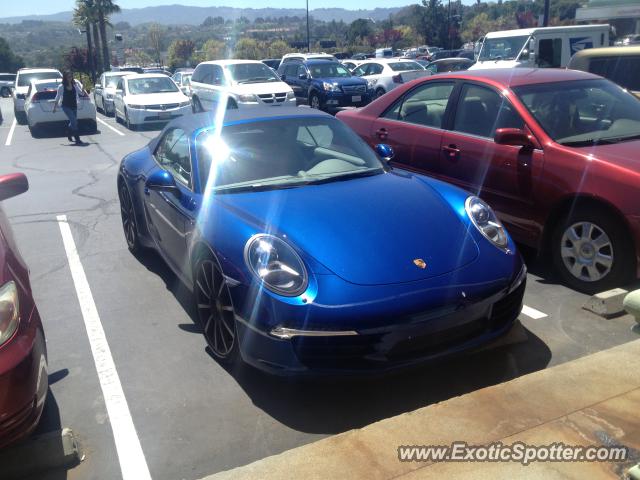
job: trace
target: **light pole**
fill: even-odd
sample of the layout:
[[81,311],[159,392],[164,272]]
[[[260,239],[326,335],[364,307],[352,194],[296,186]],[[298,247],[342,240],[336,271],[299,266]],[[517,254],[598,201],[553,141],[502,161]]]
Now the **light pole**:
[[310,1],[306,0],[306,18],[307,38],[307,51],[309,54],[310,50],[310,35],[309,14],[309,2]]
[[549,12],[550,0],[545,0],[544,5],[543,25],[543,27],[547,27],[549,22]]

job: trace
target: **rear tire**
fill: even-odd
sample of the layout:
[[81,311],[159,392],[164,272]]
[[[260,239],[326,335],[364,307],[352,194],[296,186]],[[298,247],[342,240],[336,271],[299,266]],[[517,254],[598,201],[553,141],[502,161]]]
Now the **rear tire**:
[[118,191],[120,203],[122,224],[128,248],[131,253],[136,254],[142,249],[139,238],[134,205],[129,190],[124,181],[119,181]]
[[386,93],[384,89],[380,88],[378,88],[375,93],[376,94],[375,97],[376,99],[381,97],[382,96]]
[[578,205],[560,220],[556,226],[552,238],[552,255],[554,268],[565,284],[579,291],[591,294],[621,286],[632,280],[635,269],[635,258],[633,246],[626,228],[605,208],[589,205]]
[[135,124],[132,124],[130,121],[127,110],[125,108],[124,114],[125,112],[125,124],[126,128],[132,131],[136,130],[135,129]]
[[192,100],[192,110],[194,114],[203,112],[204,110],[198,98],[194,96]]

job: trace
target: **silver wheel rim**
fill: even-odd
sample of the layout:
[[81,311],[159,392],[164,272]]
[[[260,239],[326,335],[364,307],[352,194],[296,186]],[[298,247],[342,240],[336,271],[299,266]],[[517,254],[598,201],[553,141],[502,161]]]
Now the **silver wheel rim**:
[[566,269],[577,279],[587,282],[595,282],[601,280],[609,274],[613,265],[614,257],[613,245],[609,237],[603,229],[591,222],[579,222],[573,224],[565,230],[561,240],[561,256]]
[[315,96],[315,95],[311,97],[311,107],[315,109],[319,109],[320,107],[319,97]]

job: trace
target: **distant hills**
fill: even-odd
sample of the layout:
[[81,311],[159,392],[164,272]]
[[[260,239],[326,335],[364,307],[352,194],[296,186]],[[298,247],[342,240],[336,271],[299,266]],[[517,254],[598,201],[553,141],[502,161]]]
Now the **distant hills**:
[[[111,21],[114,25],[119,22],[127,22],[133,26],[145,23],[157,23],[165,25],[199,25],[207,17],[221,17],[232,20],[243,16],[252,21],[257,18],[295,16],[303,17],[307,12],[303,9],[273,8],[250,9],[230,7],[200,7],[180,5],[169,5],[130,9],[123,9],[120,14],[113,15]],[[310,13],[313,18],[324,21],[340,20],[349,23],[359,18],[370,18],[375,21],[386,20],[389,16],[398,12],[402,8],[379,8],[368,10],[350,10],[339,8],[312,9]],[[71,11],[47,15],[35,15],[0,18],[0,23],[16,24],[25,20],[66,22],[71,21],[72,15]]]

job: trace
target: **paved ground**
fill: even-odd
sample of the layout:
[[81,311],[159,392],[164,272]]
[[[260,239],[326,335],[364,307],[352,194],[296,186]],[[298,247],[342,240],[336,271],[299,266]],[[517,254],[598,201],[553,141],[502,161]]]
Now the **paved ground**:
[[559,285],[538,266],[532,264],[525,304],[547,316],[538,319],[534,310],[520,316],[526,334],[520,342],[386,378],[304,382],[271,378],[250,370],[226,371],[207,352],[184,287],[152,253],[137,259],[128,252],[122,233],[115,185],[118,162],[123,155],[147,143],[158,131],[130,132],[110,118],[100,116],[99,133],[86,138],[88,146],[74,147],[58,134],[33,140],[26,126],[17,125],[12,133],[13,116],[11,99],[1,99],[0,104],[5,121],[0,127],[0,173],[22,171],[28,175],[31,187],[25,195],[3,202],[26,260],[31,268],[33,286],[48,340],[51,390],[40,431],[44,432],[64,426],[73,428],[87,456],[83,464],[68,472],[51,474],[51,478],[91,479],[120,478],[120,472],[114,440],[56,216],[66,215],[111,351],[150,472],[153,479],[193,479],[238,466],[335,434],[592,353],[639,338],[631,317],[603,320],[580,309],[586,297]]

